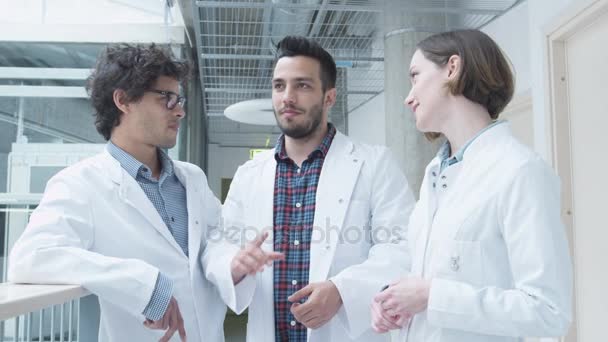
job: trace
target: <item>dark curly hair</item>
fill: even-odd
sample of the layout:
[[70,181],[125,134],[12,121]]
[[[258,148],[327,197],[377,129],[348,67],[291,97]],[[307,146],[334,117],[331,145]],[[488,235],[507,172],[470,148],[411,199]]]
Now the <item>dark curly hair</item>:
[[320,64],[320,68],[322,87],[324,92],[329,89],[335,88],[337,75],[337,69],[336,64],[332,56],[315,41],[302,36],[285,36],[277,45],[277,50],[274,63],[283,57],[306,56],[317,60]]
[[100,55],[95,68],[87,80],[86,88],[95,111],[95,125],[97,130],[106,140],[110,139],[113,128],[119,125],[121,112],[114,103],[113,94],[115,90],[120,89],[125,92],[125,100],[129,102],[138,102],[143,96],[145,91],[150,89],[160,76],[172,77],[181,82],[189,78],[190,68],[189,63],[176,60],[170,51],[155,44],[143,45],[118,44],[108,46]]

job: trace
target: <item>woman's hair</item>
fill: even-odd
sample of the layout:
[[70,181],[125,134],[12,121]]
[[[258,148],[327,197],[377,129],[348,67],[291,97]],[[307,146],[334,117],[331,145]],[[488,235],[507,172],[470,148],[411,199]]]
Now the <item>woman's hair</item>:
[[170,50],[166,49],[154,44],[148,45],[139,45],[120,44],[108,46],[101,54],[95,68],[87,81],[86,87],[95,111],[95,124],[97,130],[106,140],[110,139],[113,128],[119,125],[121,112],[116,106],[113,99],[113,92],[118,89],[123,90],[126,96],[125,100],[129,102],[137,102],[143,97],[144,93],[152,87],[160,76],[168,76],[181,82],[189,76],[190,65],[185,62],[175,60]]
[[[514,91],[514,78],[510,63],[498,45],[486,34],[478,30],[458,30],[436,34],[428,37],[418,43],[417,47],[427,59],[441,67],[445,66],[451,56],[456,55],[461,58],[461,67],[458,77],[453,81],[448,82],[446,86],[453,95],[462,95],[469,100],[479,104],[486,108],[492,119],[496,119],[512,98]],[[438,133],[425,134],[430,140],[439,137]]]

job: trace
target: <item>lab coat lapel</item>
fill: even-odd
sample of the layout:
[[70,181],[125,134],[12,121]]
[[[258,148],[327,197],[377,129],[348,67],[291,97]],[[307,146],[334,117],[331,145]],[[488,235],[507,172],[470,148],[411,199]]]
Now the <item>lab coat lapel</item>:
[[[260,177],[256,179],[256,183],[251,188],[254,194],[247,194],[247,196],[254,196],[254,210],[252,215],[255,219],[251,222],[246,222],[247,225],[254,224],[257,232],[261,233],[266,230],[270,234],[261,248],[266,251],[274,251],[274,236],[273,232],[274,222],[274,187],[276,171],[276,161],[274,158],[274,154],[270,154],[267,160],[262,161]],[[265,318],[255,317],[255,322],[263,322],[264,326],[260,330],[265,335],[254,338],[254,340],[267,341],[274,340],[274,264],[274,262],[262,272],[258,274],[258,287],[255,294],[259,298],[259,302],[263,306],[258,312]],[[252,322],[251,316],[249,321]]]
[[[263,250],[270,251],[274,251],[274,236],[273,232],[274,222],[274,189],[277,164],[273,153],[272,156],[263,164],[262,175],[257,183],[255,194],[257,204],[259,205],[259,209],[256,214],[257,216],[256,223],[257,225],[256,230],[260,233],[268,231],[269,235],[265,242],[262,246]],[[268,271],[272,275],[272,265]]]
[[174,171],[178,179],[186,191],[188,222],[188,250],[191,269],[196,266],[198,254],[201,248],[201,243],[206,243],[206,239],[202,241],[202,236],[207,232],[207,223],[215,218],[201,216],[210,212],[208,210],[210,203],[204,203],[203,198],[204,193],[201,188],[203,181],[192,181],[192,177],[188,177],[187,171],[179,167],[180,166],[174,162]]
[[424,271],[424,262],[426,251],[428,246],[428,242],[437,205],[437,200],[433,193],[431,177],[430,173],[434,170],[438,163],[438,159],[434,158],[425,171],[425,179],[422,185],[418,207],[419,207],[410,218],[409,229],[418,231],[414,237],[415,241],[412,241],[414,248],[414,252],[412,268],[412,275],[422,276]]
[[116,160],[106,151],[104,157],[104,162],[107,166],[108,173],[112,179],[119,187],[119,197],[123,202],[148,221],[167,241],[183,255],[183,251],[179,246],[160,216],[158,212],[139,185],[136,180],[125,171],[117,160]]
[[325,280],[329,271],[342,228],[346,212],[363,163],[362,159],[357,157],[352,142],[342,134],[338,132],[335,136],[324,162],[317,187],[315,213],[310,253],[309,283]]
[[[501,179],[493,179],[490,183],[487,174],[500,174],[500,170],[496,171],[490,171],[497,166],[501,153],[494,148],[496,139],[499,139],[510,132],[508,124],[503,123],[489,130],[477,138],[468,148],[462,161],[462,167],[457,178],[452,184],[452,188],[446,196],[443,202],[451,205],[444,206],[445,210],[438,210],[435,219],[435,225],[442,225],[448,229],[442,229],[443,238],[451,240],[456,239],[463,222],[480,203],[486,201],[488,197],[492,196]],[[457,207],[454,203],[460,203]]]

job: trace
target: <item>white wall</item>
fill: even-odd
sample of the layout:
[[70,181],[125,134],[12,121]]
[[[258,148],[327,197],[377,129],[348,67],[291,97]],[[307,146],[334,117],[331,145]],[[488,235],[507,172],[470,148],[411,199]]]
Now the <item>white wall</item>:
[[512,63],[515,72],[516,82],[515,95],[524,93],[531,87],[530,66],[530,55],[528,49],[530,43],[529,34],[528,1],[525,1],[502,16],[485,26],[482,30],[496,41],[506,54]]
[[584,3],[589,3],[591,0],[535,0],[529,2],[530,42],[530,65],[534,114],[535,144],[535,149],[548,160],[551,159],[549,134],[547,134],[550,128],[550,122],[547,116],[548,106],[545,102],[545,94],[550,93],[548,78],[547,55],[546,27],[560,14],[566,10],[569,5],[575,2]]
[[363,105],[351,112],[348,117],[348,135],[358,141],[371,144],[382,145],[386,145],[386,139],[385,135],[386,129],[385,100],[384,91]]
[[513,135],[521,142],[533,149],[534,147],[534,137],[533,116],[532,101],[530,91],[526,91],[515,97],[500,115],[500,118],[510,122]]
[[531,93],[532,84],[530,56],[530,21],[528,13],[529,9],[528,1],[525,1],[486,26],[482,30],[495,40],[507,56],[512,64],[515,76],[515,93],[511,102],[499,118],[509,120],[514,135],[522,142],[530,147],[535,149],[534,128],[534,114],[532,106]]
[[551,160],[549,140],[547,132],[550,128],[550,123],[547,117],[547,106],[544,95],[550,91],[548,83],[546,29],[569,5],[575,2],[590,3],[592,0],[534,0],[526,1],[485,27],[483,31],[489,34],[503,49],[513,63],[517,79],[516,96],[523,94],[527,91],[531,91],[533,109],[534,149],[547,160]]
[[219,199],[221,196],[221,178],[233,178],[234,174],[239,166],[249,160],[249,148],[235,147],[223,147],[217,144],[209,144],[208,147],[208,173],[207,171],[208,182],[211,189]]
[[92,1],[70,0],[55,0],[51,1],[33,0],[14,1],[10,0],[0,0],[0,36],[0,41],[39,42],[73,42],[77,43],[86,42],[92,43],[125,42],[156,42],[163,43],[169,41],[176,44],[183,44],[185,40],[183,17],[178,6],[174,6],[168,13],[168,25],[165,26],[165,1],[135,0],[100,0]]
[[120,1],[108,0],[101,0],[86,2],[78,0],[55,0],[51,1],[27,0],[16,2],[9,0],[0,0],[0,4],[7,10],[0,13],[0,21],[4,23],[42,23],[53,24],[57,23],[82,24],[90,24],[97,23],[101,24],[124,23],[163,23],[164,6],[162,2],[158,1],[124,0]]
[[606,63],[608,57],[608,14],[605,12],[602,16],[570,36],[566,42],[566,81],[568,94],[570,147],[572,171],[573,252],[574,256],[578,341],[606,341],[605,321],[608,316],[608,297],[605,292],[608,287],[608,253],[605,248],[608,235],[605,212],[606,191],[608,187],[608,178],[598,175],[598,170],[605,170],[608,166],[608,161],[603,156],[606,150],[606,144],[602,143],[608,122],[606,104],[608,69]]

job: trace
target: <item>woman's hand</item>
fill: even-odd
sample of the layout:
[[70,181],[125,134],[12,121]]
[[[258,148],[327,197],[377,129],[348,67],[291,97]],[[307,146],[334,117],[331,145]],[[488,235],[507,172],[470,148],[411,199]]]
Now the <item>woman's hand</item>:
[[412,316],[422,311],[426,310],[428,303],[431,282],[430,280],[414,277],[407,277],[393,283],[386,289],[374,297],[374,302],[378,303],[381,307],[383,316],[388,317],[398,317]]
[[399,329],[407,325],[411,316],[409,314],[401,316],[388,316],[383,310],[380,303],[374,300],[372,300],[371,306],[372,324],[371,324],[374,331],[378,333],[385,333],[390,330]]

